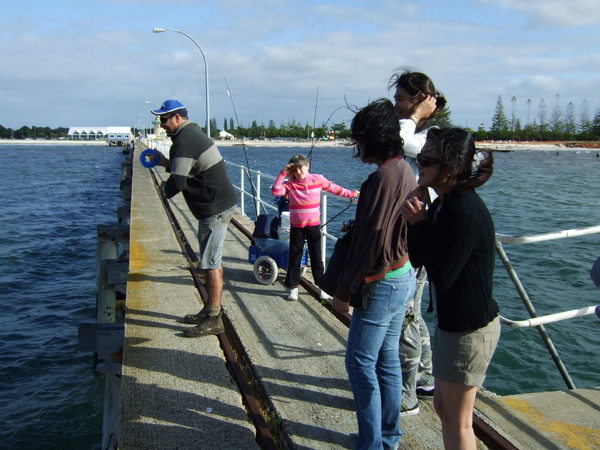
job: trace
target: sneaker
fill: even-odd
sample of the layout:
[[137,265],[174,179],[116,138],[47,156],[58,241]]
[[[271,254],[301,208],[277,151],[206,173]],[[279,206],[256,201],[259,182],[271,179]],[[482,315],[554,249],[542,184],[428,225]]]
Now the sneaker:
[[329,300],[331,297],[324,291],[320,289],[319,290],[319,299],[322,300]]
[[423,388],[417,388],[416,390],[416,394],[417,398],[422,399],[429,399],[429,400],[433,399],[434,395],[434,388],[427,389]]
[[421,412],[420,411],[418,403],[416,405],[411,408],[405,408],[403,404],[402,406],[400,415],[403,416],[410,416],[417,415]]
[[185,337],[199,337],[211,335],[216,335],[224,332],[224,326],[222,320],[222,313],[218,313],[220,314],[216,316],[209,316],[208,314],[194,327],[186,329],[183,333]]
[[200,323],[208,317],[208,314],[205,309],[202,309],[199,313],[195,314],[188,314],[183,318],[184,323],[189,324],[198,324]]
[[298,299],[298,288],[291,288],[290,291],[288,298],[288,300],[293,301],[299,300]]

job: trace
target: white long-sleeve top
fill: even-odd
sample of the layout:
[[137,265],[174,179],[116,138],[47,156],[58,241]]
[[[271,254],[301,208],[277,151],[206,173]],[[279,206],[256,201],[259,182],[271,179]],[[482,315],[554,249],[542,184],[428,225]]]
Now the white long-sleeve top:
[[[400,135],[404,142],[403,147],[405,156],[405,160],[409,163],[418,181],[418,172],[416,160],[417,153],[420,153],[426,141],[429,128],[426,128],[415,134],[416,128],[416,123],[411,119],[399,119],[400,127]],[[433,189],[429,188],[429,193],[431,201],[438,197]]]
[[410,164],[415,174],[417,173],[416,162],[416,157],[423,147],[426,141],[428,129],[424,129],[416,133],[416,123],[411,119],[402,119],[399,121],[400,125],[400,135],[404,142],[403,147],[406,161]]

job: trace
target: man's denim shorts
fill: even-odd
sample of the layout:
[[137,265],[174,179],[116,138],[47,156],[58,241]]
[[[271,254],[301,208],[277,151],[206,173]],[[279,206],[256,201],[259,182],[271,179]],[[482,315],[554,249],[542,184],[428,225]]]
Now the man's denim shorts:
[[200,269],[220,269],[222,264],[223,247],[227,232],[227,227],[236,208],[235,206],[220,213],[199,221],[198,233],[198,237],[200,244]]

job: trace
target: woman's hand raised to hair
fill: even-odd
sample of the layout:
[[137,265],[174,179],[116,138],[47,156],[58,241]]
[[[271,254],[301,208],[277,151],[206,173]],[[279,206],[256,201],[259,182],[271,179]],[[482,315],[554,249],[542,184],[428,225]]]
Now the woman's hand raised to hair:
[[422,120],[426,120],[430,118],[436,108],[436,98],[432,96],[427,96],[416,106],[412,116],[413,116]]

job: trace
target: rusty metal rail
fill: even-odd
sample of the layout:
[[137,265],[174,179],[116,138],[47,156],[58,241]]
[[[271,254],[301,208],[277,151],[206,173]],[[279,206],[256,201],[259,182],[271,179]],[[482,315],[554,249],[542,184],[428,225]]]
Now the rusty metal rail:
[[[235,353],[242,350],[238,348],[234,349],[233,340],[228,339],[228,335],[236,332],[224,313],[225,333],[218,334],[218,338],[232,376],[239,388],[245,405],[256,429],[256,439],[261,448],[265,450],[274,450],[278,449],[267,422],[262,413],[257,396],[244,373],[242,366]],[[201,277],[196,268],[198,260],[194,251],[185,236],[170,206],[168,201],[159,189],[159,182],[153,170],[151,176],[177,240],[187,261],[194,282],[203,300],[207,302],[207,294],[204,288]]]

